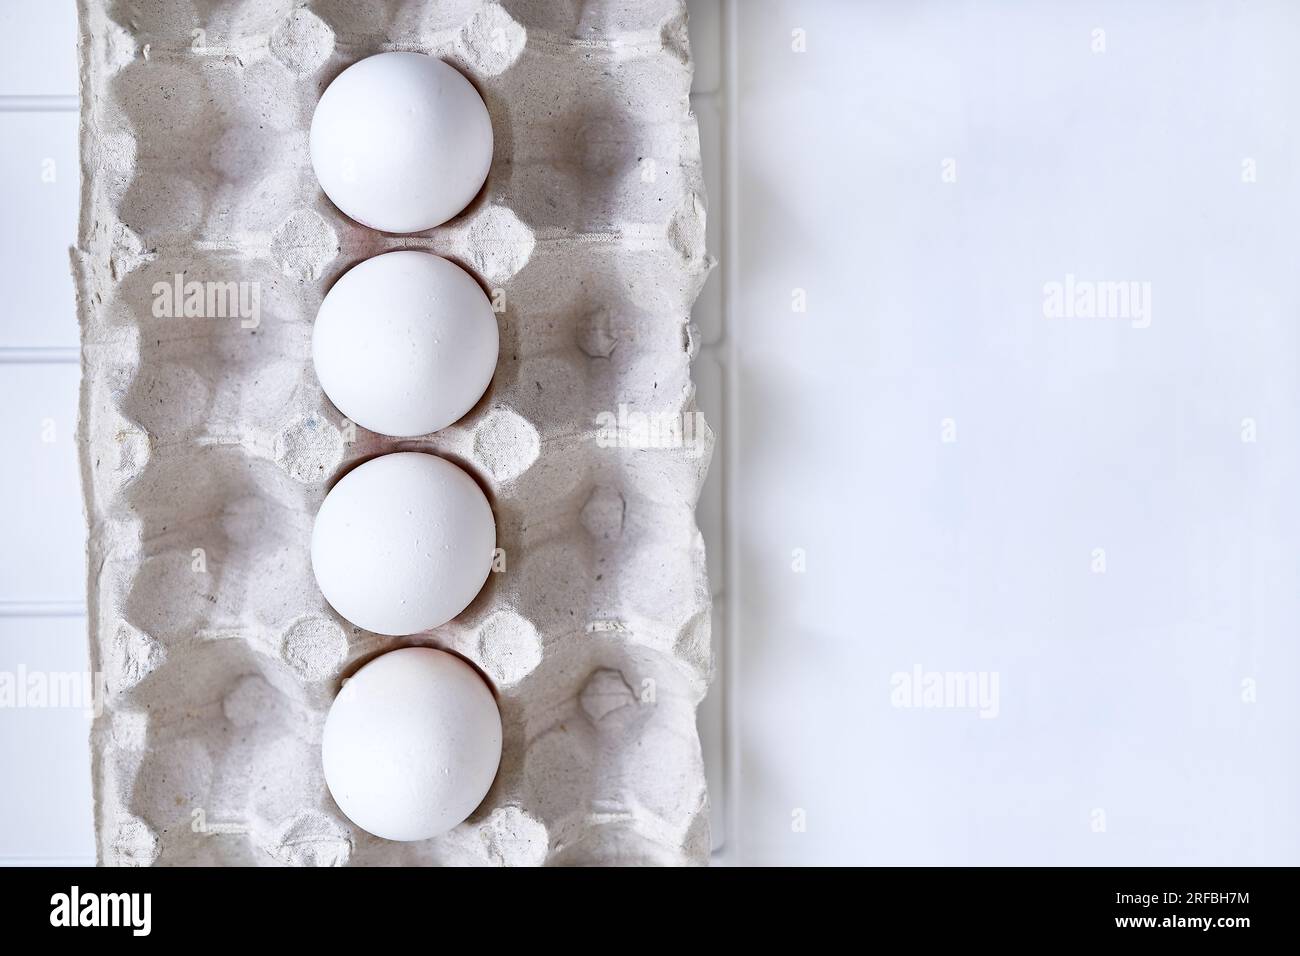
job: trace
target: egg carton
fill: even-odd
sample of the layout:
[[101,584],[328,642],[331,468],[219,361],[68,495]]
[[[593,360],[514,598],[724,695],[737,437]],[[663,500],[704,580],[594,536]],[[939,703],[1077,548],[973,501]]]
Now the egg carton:
[[[713,440],[697,414],[690,365],[698,338],[687,317],[708,271],[698,135],[688,98],[691,73],[684,6],[679,0],[375,2],[344,0],[79,0],[83,185],[76,272],[83,364],[79,435],[89,529],[88,601],[92,665],[106,688],[91,731],[98,859],[105,864],[684,864],[707,860],[707,800],[695,715],[712,669],[704,547],[693,516]],[[377,653],[414,643],[446,648],[472,661],[494,684],[504,721],[504,754],[496,782],[478,812],[447,836],[413,844],[382,841],[349,824],[327,793],[318,752],[324,716],[342,681]],[[393,441],[350,425],[323,395],[310,365],[313,316],[332,281],[358,261],[397,248],[425,249],[459,262],[481,280],[499,312],[501,355],[492,388],[463,421],[426,438]],[[460,463],[484,485],[498,518],[498,565],[481,594],[457,619],[430,632],[394,640],[355,628],[333,612],[315,586],[308,557],[312,520],[328,487],[358,461],[397,450],[428,450]],[[439,228],[409,236],[383,235],[348,220],[323,197],[308,162],[308,129],[314,106],[327,84],[350,63],[387,49],[426,52],[458,66],[480,89],[494,121],[495,158],[485,190],[462,214]]]

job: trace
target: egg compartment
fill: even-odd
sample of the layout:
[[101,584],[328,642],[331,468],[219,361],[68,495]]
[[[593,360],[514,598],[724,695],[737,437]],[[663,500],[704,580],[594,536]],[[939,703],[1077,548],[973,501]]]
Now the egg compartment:
[[[104,864],[678,864],[707,860],[707,799],[694,715],[711,671],[708,587],[694,512],[713,438],[696,414],[690,366],[697,338],[686,317],[708,271],[698,136],[689,108],[690,60],[680,0],[353,3],[345,0],[79,0],[82,107],[82,217],[73,261],[84,349],[79,443],[90,530],[88,596],[92,667],[105,676],[105,700],[91,728],[98,856]],[[502,770],[484,803],[466,823],[438,839],[400,845],[356,829],[333,804],[320,773],[322,720],[342,680],[376,654],[409,643],[443,647],[470,659],[495,685],[505,725]],[[501,356],[491,389],[464,420],[430,437],[395,441],[350,426],[322,394],[310,366],[311,323],[325,291],[350,265],[386,250],[424,248],[463,264],[499,305]],[[328,487],[357,462],[396,450],[430,450],[466,466],[493,500],[501,558],[483,591],[457,620],[425,634],[391,639],[357,629],[334,614],[316,590],[308,559],[312,519]],[[307,130],[318,95],[350,62],[386,50],[418,50],[448,59],[474,81],[491,110],[497,149],[485,191],[451,223],[411,237],[379,234],[349,221],[322,196],[307,158]],[[236,307],[186,316],[185,284],[230,290]]]

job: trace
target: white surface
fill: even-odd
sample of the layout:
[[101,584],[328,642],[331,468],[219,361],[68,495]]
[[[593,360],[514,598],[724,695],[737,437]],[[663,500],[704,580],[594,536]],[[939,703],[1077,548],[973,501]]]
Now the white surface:
[[[1298,734],[1300,475],[1300,291],[1294,282],[1300,195],[1295,118],[1300,115],[1300,7],[1287,3],[953,3],[740,2],[738,12],[737,203],[732,250],[738,414],[731,419],[738,578],[733,737],[738,770],[728,859],[772,863],[1294,864],[1300,861]],[[1044,318],[1044,285],[1067,276],[1151,282],[1152,322]],[[999,674],[999,713],[891,707],[891,676],[914,669]],[[792,312],[794,289],[806,290],[807,312]],[[1257,442],[1243,442],[1243,419],[1257,422]],[[1243,680],[1257,680],[1257,702],[1243,701]],[[1242,182],[1246,158],[1256,160],[1258,182]],[[1092,52],[1093,29],[1105,29],[1106,52]],[[942,181],[944,159],[956,159],[957,181]],[[792,31],[805,30],[806,53],[792,51]],[[1105,549],[1105,573],[1093,572],[1096,548]]]
[[0,602],[80,602],[84,593],[84,526],[80,504],[75,437],[78,369],[75,365],[0,364],[0,400],[6,436],[6,465],[0,472],[0,488],[8,511],[4,522],[6,545],[0,552]]
[[492,162],[493,132],[487,109],[475,87],[453,67],[433,57],[411,52],[388,52],[372,56],[348,67],[329,85],[314,113],[310,135],[311,161],[323,190],[342,211],[364,225],[387,232],[410,233],[432,228],[460,213],[482,188]]
[[76,39],[76,2],[44,0],[0,0],[0,96],[56,96],[75,97],[77,93]]
[[453,654],[430,648],[416,647],[394,650],[371,661],[345,682],[330,709],[323,732],[322,759],[327,784],[336,802],[354,823],[378,837],[400,841],[425,840],[441,835],[464,821],[483,800],[494,780],[502,753],[502,722],[492,692],[471,666]]
[[0,708],[0,863],[93,862],[93,851],[88,740],[91,714],[87,711],[84,621],[78,618],[19,618],[0,616],[0,679],[11,687],[26,686]]
[[497,532],[491,507],[476,481],[458,466],[438,456],[414,452],[397,452],[366,461],[348,472],[329,492],[315,518],[311,546],[312,567],[322,594],[339,614],[358,626],[379,634],[398,636],[413,635],[442,625],[461,612],[480,591],[492,567]]
[[[40,681],[58,675],[84,675],[88,665],[84,616],[84,543],[74,435],[78,382],[77,333],[68,250],[75,241],[78,183],[75,44],[75,4],[37,0],[0,0],[0,202],[6,225],[0,244],[0,278],[7,293],[0,309],[0,424],[8,440],[1,486],[10,509],[1,525],[7,544],[0,552],[0,672],[15,680],[21,672]],[[57,706],[0,706],[0,863],[90,863],[94,861],[88,750],[89,721],[79,707]]]
[[313,326],[313,361],[317,378],[329,398],[344,415],[363,427],[388,436],[419,436],[439,430],[463,417],[479,401],[495,373],[499,345],[498,322],[486,295],[473,277],[449,260],[420,251],[405,250],[383,254],[361,262],[339,278],[324,298]]
[[3,265],[5,295],[0,306],[0,345],[31,348],[76,347],[78,338],[68,251],[75,242],[78,208],[77,114],[73,112],[0,112],[0,190],[5,226],[0,233],[0,261]]

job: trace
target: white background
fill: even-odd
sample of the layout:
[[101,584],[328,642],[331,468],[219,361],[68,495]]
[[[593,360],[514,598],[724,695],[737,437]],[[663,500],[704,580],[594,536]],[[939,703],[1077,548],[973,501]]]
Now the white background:
[[[709,246],[722,260],[695,312],[705,346],[696,367],[701,403],[721,438],[699,517],[709,546],[722,677],[702,716],[723,863],[1298,863],[1298,509],[1297,239],[1300,7],[1289,3],[693,2],[696,96],[710,197]],[[76,332],[67,259],[76,219],[75,18],[71,1],[0,0],[0,270],[0,421],[5,429],[3,546],[0,550],[0,671],[85,669],[82,534],[75,454]],[[92,861],[86,719],[77,710],[0,710],[0,861]],[[1066,277],[1151,282],[1151,324],[1043,317],[1043,284]],[[891,707],[891,675],[922,669],[997,673],[999,715]],[[808,311],[792,312],[792,290],[805,290]],[[1242,420],[1255,422],[1256,441],[1242,442]]]
[[[0,672],[84,673],[87,667],[84,610],[84,533],[75,440],[78,378],[77,329],[68,251],[75,242],[78,196],[76,28],[75,5],[71,0],[0,0],[0,361],[0,425],[4,435],[0,484],[4,515],[0,530]],[[93,863],[87,714],[75,708],[0,708],[0,863]]]
[[[729,858],[749,862],[1188,864],[1300,863],[1298,708],[1300,293],[1296,284],[1300,213],[1300,5],[1289,3],[806,2],[737,3],[730,306],[735,391],[730,423],[734,605]],[[1066,277],[1151,282],[1151,327],[1123,321],[1044,318],[1043,284]],[[998,673],[1000,716],[891,707],[891,674],[923,669]],[[794,288],[807,290],[807,313],[791,312]],[[792,572],[793,549],[806,552],[806,573]],[[792,31],[805,30],[807,52],[792,51]],[[1243,419],[1255,421],[1257,441],[1242,442]],[[1254,159],[1257,182],[1243,182],[1243,159]],[[1093,549],[1105,549],[1105,573],[1093,572]],[[956,183],[940,176],[947,158],[956,159]],[[945,418],[955,423],[956,442],[942,441]],[[1243,700],[1244,680],[1255,681],[1256,703]]]

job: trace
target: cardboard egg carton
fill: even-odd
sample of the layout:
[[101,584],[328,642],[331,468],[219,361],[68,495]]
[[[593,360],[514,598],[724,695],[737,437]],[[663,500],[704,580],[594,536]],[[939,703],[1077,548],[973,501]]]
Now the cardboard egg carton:
[[[709,591],[694,510],[713,440],[694,408],[690,307],[708,272],[698,136],[688,99],[691,69],[681,0],[352,3],[348,0],[79,0],[83,182],[79,243],[73,254],[83,346],[80,446],[90,532],[88,590],[92,664],[107,686],[92,732],[98,858],[105,864],[698,864],[708,857],[707,802],[694,714],[710,676]],[[446,647],[475,663],[497,689],[506,735],[498,780],[477,813],[445,837],[409,845],[379,840],[352,826],[333,803],[322,777],[319,747],[323,718],[343,679],[376,654],[408,643]],[[310,361],[311,323],[326,289],[355,262],[397,248],[423,248],[457,261],[480,279],[499,311],[501,354],[492,388],[464,420],[428,438],[395,441],[351,426],[320,392]],[[486,489],[498,519],[498,569],[460,617],[432,632],[394,640],[356,629],[329,609],[313,582],[308,550],[313,517],[328,487],[358,461],[396,450],[428,450],[462,464]],[[389,236],[348,221],[321,193],[308,161],[308,124],[322,90],[347,64],[385,50],[415,50],[447,59],[476,83],[494,120],[495,158],[485,191],[456,219],[424,234]]]

